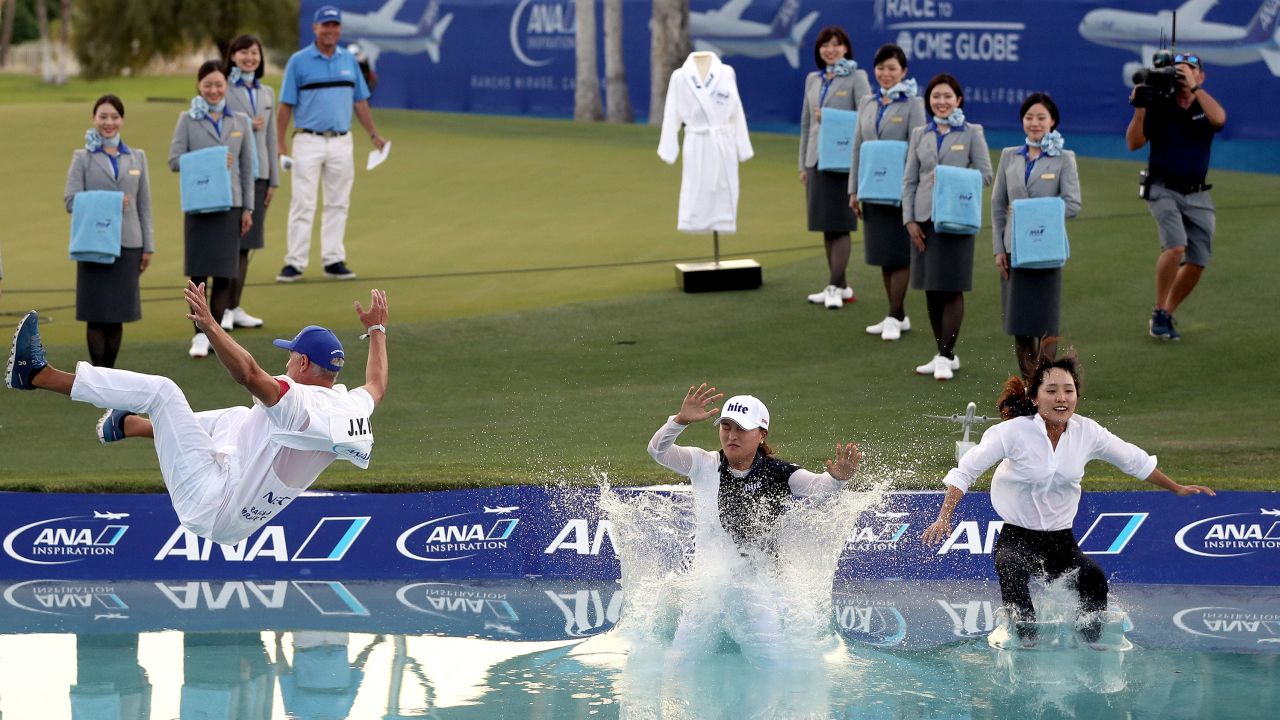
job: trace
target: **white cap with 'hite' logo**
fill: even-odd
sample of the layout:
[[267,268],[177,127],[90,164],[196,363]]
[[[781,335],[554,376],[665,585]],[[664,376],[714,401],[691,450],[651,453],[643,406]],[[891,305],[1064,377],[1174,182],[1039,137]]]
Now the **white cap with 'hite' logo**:
[[769,430],[769,413],[765,405],[756,397],[749,395],[738,395],[730,398],[725,402],[721,410],[719,421],[731,421],[745,430],[760,428],[764,430]]

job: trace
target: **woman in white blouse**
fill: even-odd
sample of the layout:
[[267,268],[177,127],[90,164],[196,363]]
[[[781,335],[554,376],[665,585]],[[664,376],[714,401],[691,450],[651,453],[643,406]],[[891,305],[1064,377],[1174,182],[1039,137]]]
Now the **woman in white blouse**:
[[992,553],[1003,598],[1024,643],[1034,644],[1034,611],[1028,587],[1033,574],[1053,579],[1078,569],[1075,583],[1085,621],[1080,633],[1086,642],[1095,643],[1102,628],[1096,614],[1106,609],[1108,588],[1104,571],[1080,549],[1071,529],[1080,501],[1084,465],[1099,458],[1131,475],[1182,496],[1215,493],[1207,486],[1178,484],[1157,468],[1157,458],[1118,438],[1096,422],[1075,413],[1080,385],[1077,359],[1070,355],[1038,365],[1027,387],[1019,376],[1008,379],[998,404],[1004,422],[987,429],[979,443],[943,479],[948,488],[938,518],[922,533],[925,544],[936,544],[951,535],[953,511],[969,487],[995,463],[1001,462],[992,477],[991,502],[1004,524]]

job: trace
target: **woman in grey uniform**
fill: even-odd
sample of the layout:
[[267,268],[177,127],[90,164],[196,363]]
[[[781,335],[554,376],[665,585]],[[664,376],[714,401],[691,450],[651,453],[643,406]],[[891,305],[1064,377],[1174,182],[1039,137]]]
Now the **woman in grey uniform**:
[[1015,351],[1022,377],[1029,379],[1039,363],[1052,362],[1055,358],[1059,332],[1062,268],[1037,269],[1011,267],[1011,210],[1013,200],[1044,197],[1061,197],[1064,201],[1066,218],[1074,217],[1081,207],[1081,193],[1075,153],[1063,149],[1063,140],[1057,129],[1060,120],[1059,109],[1047,93],[1032,93],[1022,103],[1021,112],[1026,141],[1022,145],[1004,148],[994,177],[991,206],[995,263],[1001,274],[1003,331],[1015,337]]
[[822,232],[829,269],[829,281],[824,290],[807,296],[809,302],[835,310],[856,299],[846,277],[851,242],[850,233],[857,228],[857,219],[848,204],[848,172],[818,170],[819,132],[824,107],[853,111],[860,100],[871,93],[866,73],[853,62],[851,43],[844,30],[834,25],[820,30],[815,43],[814,54],[818,70],[807,75],[802,109],[799,151],[800,181],[806,186],[808,227],[812,232]]
[[[192,108],[180,114],[173,136],[168,159],[172,171],[180,170],[180,158],[184,153],[216,146],[225,146],[230,149],[228,164],[232,177],[232,207],[225,212],[187,213],[184,218],[185,273],[196,286],[213,277],[209,301],[214,317],[221,318],[230,307],[232,282],[238,275],[240,239],[252,227],[254,181],[249,117],[230,111],[226,106],[227,84],[221,61],[211,60],[202,64],[197,74],[199,95],[192,99]],[[197,326],[188,354],[194,358],[207,357],[210,347],[208,339]]]
[[880,267],[890,310],[883,321],[866,327],[866,332],[894,342],[911,327],[905,312],[904,301],[909,281],[910,239],[898,208],[888,204],[859,203],[856,192],[861,146],[866,141],[881,140],[908,141],[913,130],[926,122],[924,102],[918,95],[915,81],[906,79],[907,59],[904,51],[898,45],[886,44],[877,51],[874,60],[874,73],[879,86],[878,92],[860,102],[857,130],[853,142],[853,155],[848,188],[851,206],[863,223],[864,252],[866,264]]
[[925,292],[927,308],[938,351],[933,359],[915,369],[918,374],[933,376],[936,380],[950,380],[960,364],[954,351],[964,314],[964,292],[971,290],[975,236],[938,232],[931,220],[936,166],[942,164],[980,170],[984,185],[991,183],[992,170],[982,126],[965,122],[963,110],[963,91],[958,79],[943,72],[929,82],[925,96],[932,118],[923,126],[912,131],[904,174],[902,211],[903,219],[911,238],[911,286]]
[[144,151],[127,145],[120,139],[126,111],[120,97],[108,94],[95,101],[92,116],[93,127],[86,132],[84,148],[75,150],[68,173],[64,193],[67,212],[71,213],[77,193],[88,191],[116,191],[124,193],[121,232],[121,254],[113,263],[77,262],[76,320],[86,322],[86,337],[91,365],[113,368],[122,342],[123,323],[141,320],[140,276],[149,266],[154,247],[148,168]]
[[264,72],[265,58],[260,41],[254,35],[241,35],[232,41],[228,51],[227,72],[229,89],[227,95],[228,108],[251,119],[256,145],[257,169],[255,180],[252,228],[241,237],[238,274],[233,282],[230,306],[220,319],[221,326],[229,331],[236,327],[253,328],[263,326],[263,320],[253,316],[242,308],[241,302],[251,251],[264,248],[265,213],[279,184],[279,173],[276,159],[276,105],[274,89],[260,82]]

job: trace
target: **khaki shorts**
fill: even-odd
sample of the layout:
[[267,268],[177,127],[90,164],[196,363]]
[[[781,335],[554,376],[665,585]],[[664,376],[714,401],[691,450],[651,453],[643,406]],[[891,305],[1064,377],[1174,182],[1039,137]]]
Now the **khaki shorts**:
[[1206,267],[1212,255],[1212,243],[1215,227],[1215,209],[1208,190],[1184,195],[1157,183],[1151,186],[1147,199],[1148,209],[1157,222],[1162,250],[1185,247],[1186,252],[1182,262]]

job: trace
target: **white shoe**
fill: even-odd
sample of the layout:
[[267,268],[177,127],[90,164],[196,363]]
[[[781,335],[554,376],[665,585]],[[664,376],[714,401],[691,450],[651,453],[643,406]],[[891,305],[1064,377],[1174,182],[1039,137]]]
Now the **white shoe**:
[[[264,321],[260,318],[251,315],[245,311],[240,306],[228,311],[232,314],[234,327],[251,328],[257,328],[264,326]],[[226,328],[226,320],[224,315],[223,327]]]
[[827,309],[839,309],[843,306],[844,302],[842,295],[841,289],[831,285],[826,288],[824,292],[824,304]]
[[852,302],[856,301],[854,292],[851,286],[848,286],[840,289],[841,299],[845,302]]
[[940,355],[936,355],[928,363],[915,367],[915,373],[923,375],[936,375],[936,371],[935,366],[940,363],[947,365],[949,371],[954,372],[960,368],[960,362],[957,354],[950,360]]
[[807,302],[814,304],[825,304],[826,294],[826,287],[824,289],[818,292],[807,295]]
[[229,309],[224,311],[220,324],[223,329],[228,332],[233,331],[235,326],[233,311]]
[[207,337],[204,333],[198,333],[193,336],[189,352],[189,356],[193,358],[201,358],[208,356],[210,349],[210,343]]
[[[883,337],[884,327],[884,320],[871,326],[866,326],[865,330],[868,335],[879,335]],[[904,319],[900,323],[899,328],[900,332],[907,332],[911,330],[910,318],[904,315]],[[885,320],[893,319],[892,316],[887,316]]]
[[901,335],[901,327],[902,323],[895,318],[891,317],[886,317],[882,322],[881,339],[885,341],[896,341],[900,339]]
[[942,356],[938,356],[934,362],[933,376],[935,380],[942,381],[946,381],[952,379],[953,375],[953,370],[950,362]]

